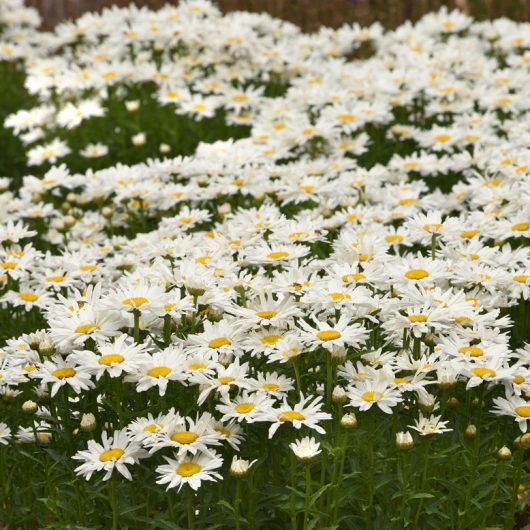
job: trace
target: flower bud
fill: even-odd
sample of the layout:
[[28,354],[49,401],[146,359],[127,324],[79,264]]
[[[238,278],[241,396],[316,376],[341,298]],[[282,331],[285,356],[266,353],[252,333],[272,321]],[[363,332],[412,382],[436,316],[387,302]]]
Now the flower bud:
[[357,427],[357,419],[355,414],[353,413],[349,413],[344,415],[343,415],[340,421],[341,427],[345,428],[346,429],[352,429]]
[[241,459],[234,455],[230,468],[230,474],[235,477],[240,478],[248,474],[250,467],[257,461],[255,460],[251,462],[247,460]]
[[125,103],[126,109],[130,112],[134,112],[138,110],[140,105],[140,102],[137,100],[132,100],[130,101],[126,101]]
[[332,394],[332,401],[339,404],[344,403],[347,399],[347,395],[345,390],[341,387],[337,385],[337,386],[334,387]]
[[80,423],[80,430],[84,432],[91,432],[95,430],[97,425],[97,422],[95,417],[94,414],[90,413],[85,413],[84,415],[83,413]]
[[511,450],[508,447],[504,446],[497,451],[497,457],[502,460],[506,460],[511,458],[512,454]]
[[46,337],[40,341],[38,348],[39,353],[44,356],[52,356],[56,351],[55,345],[53,343],[50,338]]
[[435,397],[424,390],[423,392],[417,392],[418,400],[418,405],[421,411],[425,413],[430,413],[434,409],[435,403]]
[[518,448],[523,449],[525,450],[530,448],[530,433],[525,433],[524,435],[518,436],[514,442],[514,443]]
[[477,428],[475,425],[471,424],[469,424],[466,428],[464,432],[465,437],[469,439],[473,439],[476,437],[477,433]]
[[406,431],[407,432],[400,432],[396,433],[396,447],[401,450],[407,450],[411,449],[414,445],[414,441],[410,432]]
[[452,408],[455,408],[459,406],[460,404],[459,400],[455,397],[452,397],[447,400],[447,405]]
[[218,214],[222,216],[224,216],[228,214],[232,211],[232,208],[230,204],[228,203],[222,203],[218,208]]
[[320,445],[314,438],[304,437],[304,438],[295,442],[290,444],[289,446],[295,455],[300,461],[304,462],[308,462],[321,452]]
[[334,346],[331,350],[331,361],[336,364],[342,364],[346,359],[347,353],[345,347],[341,346]]
[[31,400],[28,400],[23,403],[22,407],[22,411],[27,414],[33,414],[38,410],[38,406],[37,403]]
[[146,142],[146,134],[144,133],[139,133],[137,134],[132,136],[132,141],[133,145],[137,146],[141,146],[145,144]]
[[434,347],[436,345],[435,338],[436,340],[436,336],[434,334],[430,333],[426,333],[423,340],[426,345],[430,347]]
[[159,152],[162,154],[166,154],[170,152],[171,150],[171,146],[165,143],[161,143],[159,147]]

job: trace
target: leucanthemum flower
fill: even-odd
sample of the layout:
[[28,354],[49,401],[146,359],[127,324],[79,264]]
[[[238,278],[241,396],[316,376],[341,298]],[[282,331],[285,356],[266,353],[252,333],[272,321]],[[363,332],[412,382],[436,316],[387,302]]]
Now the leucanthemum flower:
[[89,481],[94,472],[105,471],[104,481],[110,479],[114,469],[128,480],[132,480],[132,476],[127,466],[137,464],[140,459],[147,457],[147,452],[143,450],[138,442],[132,440],[125,430],[117,430],[110,437],[105,430],[102,434],[102,443],[98,443],[93,440],[89,440],[87,450],[77,452],[72,458],[84,462],[75,469],[76,474],[83,476]]
[[171,348],[160,352],[155,352],[152,356],[148,356],[142,359],[140,366],[126,376],[124,380],[127,382],[136,382],[136,391],[143,392],[153,387],[158,387],[160,396],[164,396],[166,392],[169,381],[178,381],[183,385],[186,378],[183,368],[183,355]]
[[98,380],[107,372],[111,378],[120,377],[124,371],[127,373],[136,370],[147,359],[146,355],[147,345],[133,343],[132,338],[126,334],[122,334],[112,343],[98,343],[96,353],[89,350],[79,351],[75,351],[68,357],[82,367]]
[[73,362],[66,360],[59,356],[55,356],[50,360],[45,360],[39,370],[31,373],[31,377],[40,379],[45,384],[52,383],[51,393],[51,397],[54,397],[60,388],[66,385],[70,386],[77,395],[83,390],[88,390],[94,387],[94,383],[92,382],[90,373],[82,366],[77,365]]
[[325,430],[318,424],[323,421],[329,420],[333,417],[328,413],[322,411],[322,397],[318,396],[317,397],[311,396],[305,397],[300,393],[300,401],[293,406],[289,405],[285,397],[279,407],[270,409],[257,416],[256,421],[263,421],[271,423],[268,435],[269,439],[272,438],[279,427],[285,424],[291,424],[294,428],[299,429],[303,426],[316,430],[319,434],[324,434]]
[[494,407],[492,411],[495,414],[500,415],[513,416],[518,425],[522,433],[527,432],[528,427],[527,423],[530,419],[530,403],[519,396],[506,393],[506,398],[493,398]]
[[428,417],[424,417],[420,411],[419,418],[415,421],[414,425],[408,427],[419,432],[423,436],[435,434],[441,434],[445,432],[449,432],[453,430],[453,429],[447,427],[447,421],[441,421],[441,416],[432,415]]
[[318,347],[322,347],[330,351],[337,346],[343,347],[348,346],[358,347],[366,338],[368,334],[367,330],[361,325],[356,323],[350,324],[350,317],[343,314],[335,324],[330,324],[319,320],[315,320],[316,327],[313,327],[301,319],[299,323],[302,329],[301,334],[301,340],[305,345],[314,349]]
[[303,439],[297,440],[289,445],[289,446],[298,459],[302,461],[309,461],[319,454],[321,454],[320,443],[316,441],[314,437],[304,437]]
[[221,475],[214,471],[222,466],[223,461],[217,453],[212,452],[206,453],[199,453],[193,456],[188,454],[174,455],[175,458],[164,457],[167,464],[160,465],[155,469],[159,476],[156,484],[167,484],[167,489],[176,488],[179,492],[183,485],[187,484],[196,492],[204,481],[216,481],[222,479]]

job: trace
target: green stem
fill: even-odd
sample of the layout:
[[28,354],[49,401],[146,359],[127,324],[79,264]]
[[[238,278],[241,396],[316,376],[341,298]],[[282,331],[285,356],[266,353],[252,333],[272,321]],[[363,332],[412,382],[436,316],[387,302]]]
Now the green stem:
[[234,503],[234,510],[235,526],[236,530],[240,530],[240,512],[239,508],[241,501],[241,479],[236,477],[236,487]]
[[134,324],[134,329],[133,336],[136,343],[140,343],[140,312],[137,308],[133,310]]
[[193,491],[190,486],[188,488],[186,502],[187,507],[187,511],[188,529],[191,530],[193,529],[194,522],[193,505]]
[[311,475],[310,464],[306,462],[305,471],[306,488],[305,492],[304,513],[303,530],[307,530],[308,526],[309,514],[309,509],[311,493]]
[[405,524],[406,508],[408,500],[408,491],[409,469],[408,455],[406,451],[402,451],[401,458],[402,477],[401,500],[400,520],[401,522],[402,528],[405,528]]
[[432,234],[431,243],[431,258],[434,260],[436,257],[436,242],[437,234],[435,233]]
[[520,478],[522,470],[523,462],[523,450],[519,449],[516,453],[514,460],[514,479],[512,491],[510,511],[509,514],[509,519],[507,523],[506,528],[513,528],[515,523],[515,514],[517,510],[517,500],[518,490],[520,482]]
[[111,507],[112,513],[112,530],[118,530],[119,526],[118,521],[118,512],[117,493],[116,476],[114,472],[109,482],[109,499]]
[[[429,460],[429,452],[431,439],[430,436],[426,436],[424,443],[423,468],[422,476],[421,477],[420,492],[423,493],[425,489],[427,481],[427,477]],[[424,499],[422,497],[419,501],[418,507],[415,515],[413,528],[418,528],[419,519],[421,515]]]

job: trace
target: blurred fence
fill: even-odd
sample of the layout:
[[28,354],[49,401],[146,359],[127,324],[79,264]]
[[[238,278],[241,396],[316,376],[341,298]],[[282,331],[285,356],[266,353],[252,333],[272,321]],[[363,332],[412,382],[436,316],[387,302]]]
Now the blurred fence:
[[[378,21],[388,28],[393,28],[408,20],[416,20],[427,12],[436,10],[445,5],[451,9],[457,7],[478,19],[495,18],[503,16],[522,21],[530,21],[530,0],[218,0],[218,5],[223,11],[244,10],[262,12],[268,12],[274,16],[296,23],[306,30],[315,30],[321,25],[336,27],[346,22],[356,21],[363,25]],[[167,3],[178,3],[178,0],[107,0],[27,0],[27,4],[38,8],[44,20],[44,27],[48,29],[63,20],[74,18],[89,10],[98,10],[110,5],[127,5],[131,3],[157,8]]]

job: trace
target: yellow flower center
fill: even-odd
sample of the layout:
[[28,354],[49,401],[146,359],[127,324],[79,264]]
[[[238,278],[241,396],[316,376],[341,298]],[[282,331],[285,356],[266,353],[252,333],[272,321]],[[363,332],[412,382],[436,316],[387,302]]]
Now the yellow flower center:
[[154,423],[146,426],[145,426],[143,430],[144,432],[153,433],[157,432],[160,426]]
[[201,466],[194,462],[186,462],[178,465],[176,469],[177,474],[183,477],[190,477],[200,472],[201,470]]
[[1,264],[4,269],[8,269],[10,270],[16,268],[16,263],[14,262],[4,262]]
[[271,252],[265,256],[269,259],[275,260],[285,258],[289,256],[289,253],[284,251],[278,251],[276,252]]
[[479,234],[480,231],[476,229],[474,229],[470,230],[464,231],[460,233],[460,237],[463,239],[468,239],[472,238],[478,234]]
[[218,382],[222,385],[226,385],[234,381],[234,378],[229,376],[222,376],[218,378]]
[[374,391],[365,391],[361,396],[362,399],[367,402],[373,402],[383,398],[384,396],[382,393]]
[[49,276],[45,279],[49,282],[52,283],[60,283],[64,281],[66,277],[59,275],[55,276]]
[[346,294],[338,292],[333,292],[335,293],[329,293],[328,295],[333,301],[337,301],[346,300],[344,299],[350,300],[351,298],[352,297],[348,294]]
[[424,231],[429,232],[436,232],[440,230],[442,226],[442,224],[438,223],[434,223],[430,224],[426,224],[422,227]]
[[281,335],[269,335],[261,338],[260,341],[263,344],[270,345],[274,345],[281,339]]
[[473,357],[481,357],[484,353],[483,349],[479,347],[475,346],[464,346],[459,349],[459,352],[465,354],[469,354]]
[[436,142],[442,143],[446,143],[447,142],[451,139],[450,135],[446,134],[440,134],[436,136],[435,137]]
[[76,374],[76,372],[73,368],[65,367],[54,370],[51,375],[59,379],[64,379],[72,377]]
[[413,315],[407,316],[408,320],[412,323],[422,323],[427,321],[428,319],[428,315],[420,314],[416,315]]
[[260,318],[260,319],[264,319],[267,320],[272,318],[277,315],[277,312],[273,311],[258,311],[260,312],[256,312],[256,316]]
[[216,349],[224,346],[231,345],[232,343],[228,338],[224,337],[218,337],[220,338],[211,339],[213,340],[209,341],[208,346],[213,349]]
[[96,270],[98,268],[94,265],[82,265],[81,267],[80,265],[80,270],[86,272],[92,272]]
[[99,457],[100,462],[108,462],[114,460],[118,460],[123,456],[125,452],[122,449],[118,448],[114,448],[102,452]]
[[32,293],[20,293],[19,296],[20,299],[26,302],[34,302],[38,300],[38,296]]
[[520,375],[517,375],[513,377],[513,383],[519,385],[525,382],[525,378],[524,377]]
[[174,434],[170,437],[172,441],[182,444],[190,444],[196,441],[200,437],[196,433],[189,431],[181,431]]
[[77,327],[74,331],[75,333],[84,334],[89,334],[93,331],[97,329],[97,326],[94,324],[85,324]]
[[458,316],[460,317],[455,317],[454,320],[457,323],[471,322],[472,320],[470,317],[466,316]]
[[300,413],[296,411],[284,411],[278,414],[278,419],[282,422],[286,422],[301,421],[305,420],[305,417]]
[[357,281],[365,279],[366,277],[364,274],[360,273],[354,273],[350,274],[347,274],[342,276],[341,278],[344,283],[348,283],[352,281]]
[[264,390],[269,391],[276,391],[279,389],[279,385],[275,383],[266,383],[262,385],[261,384],[261,388]]
[[470,370],[472,373],[478,377],[483,378],[487,376],[491,377],[495,377],[497,375],[496,374],[495,370],[484,367],[477,367]]
[[339,331],[333,330],[327,330],[325,331],[320,331],[316,334],[319,339],[323,341],[328,341],[335,340],[341,337],[341,333]]
[[109,366],[113,364],[118,364],[122,362],[123,362],[124,358],[122,355],[118,354],[108,354],[100,357],[98,361],[99,364]]
[[400,235],[396,234],[386,235],[385,240],[389,243],[394,243],[403,241],[404,237]]
[[207,366],[206,364],[201,362],[196,362],[198,363],[193,363],[189,365],[188,366],[189,369],[193,371],[200,370],[207,368]]
[[246,414],[250,412],[254,409],[256,405],[254,403],[248,402],[244,402],[246,403],[241,403],[235,406],[234,409],[237,413],[242,414]]
[[149,300],[143,297],[131,297],[133,298],[128,298],[122,301],[123,306],[124,305],[128,305],[132,307],[136,308],[140,307],[146,303],[148,303]]
[[147,375],[154,378],[166,377],[171,371],[171,368],[166,366],[159,366],[151,368],[147,371]]
[[523,222],[524,223],[519,223],[512,225],[511,229],[513,230],[511,231],[525,231],[529,229],[529,223]]
[[513,275],[513,280],[519,283],[525,283],[528,281],[529,277],[528,275],[515,275],[514,277]]
[[519,406],[514,409],[514,411],[518,416],[528,418],[530,417],[530,406],[526,405],[522,406]]
[[405,273],[405,277],[410,280],[421,280],[425,278],[429,277],[429,273],[425,270],[421,269],[413,269],[411,270],[410,270]]

